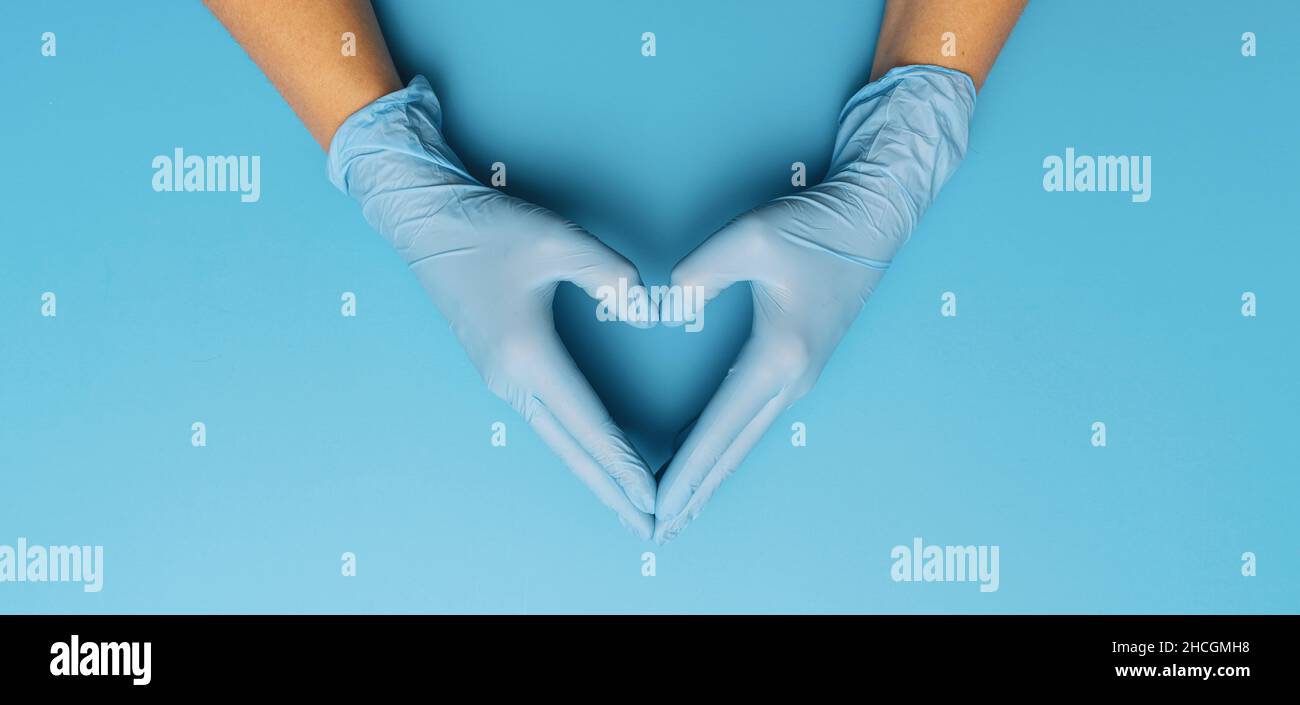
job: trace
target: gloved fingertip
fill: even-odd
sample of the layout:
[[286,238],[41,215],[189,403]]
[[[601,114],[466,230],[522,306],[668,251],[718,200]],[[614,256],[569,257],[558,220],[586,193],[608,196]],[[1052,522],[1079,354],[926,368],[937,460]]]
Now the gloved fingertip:
[[648,540],[652,538],[653,532],[653,521],[651,516],[645,514],[637,516],[634,520],[630,520],[622,514],[618,514],[618,519],[623,526],[639,538],[643,540]]
[[639,510],[647,514],[654,514],[657,489],[653,474],[635,451],[630,451],[631,457],[624,457],[622,461],[606,467],[606,471],[613,478],[632,504]]
[[659,545],[663,545],[675,538],[681,527],[676,527],[676,517],[672,516],[666,517],[656,517],[653,541]]
[[662,525],[666,525],[671,521],[677,519],[684,507],[685,500],[678,500],[674,501],[669,492],[665,492],[665,487],[661,485],[656,500],[656,523]]
[[644,488],[640,488],[629,492],[629,498],[635,507],[644,513],[653,515],[655,510],[655,498],[654,493]]

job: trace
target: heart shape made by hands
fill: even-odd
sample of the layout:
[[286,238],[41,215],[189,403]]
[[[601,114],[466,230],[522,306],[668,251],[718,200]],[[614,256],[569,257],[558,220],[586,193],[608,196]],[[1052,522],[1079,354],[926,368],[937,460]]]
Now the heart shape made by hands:
[[598,303],[576,287],[565,286],[556,294],[555,325],[566,347],[612,416],[625,431],[651,468],[663,468],[683,439],[684,434],[715,392],[751,330],[752,306],[747,287],[737,287],[708,303],[705,324],[696,332],[687,332],[684,326],[653,326],[640,329],[617,321],[600,321],[597,315]]

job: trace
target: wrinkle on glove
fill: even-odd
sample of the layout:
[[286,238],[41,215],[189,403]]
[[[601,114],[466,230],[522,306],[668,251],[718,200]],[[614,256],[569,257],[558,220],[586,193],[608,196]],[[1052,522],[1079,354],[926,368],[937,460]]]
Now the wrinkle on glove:
[[[832,236],[818,246],[887,267],[965,156],[969,139],[969,125],[976,99],[975,85],[967,74],[939,66],[920,65],[896,68],[858,91],[843,108],[828,176],[810,197],[818,200],[849,227],[841,231],[846,242]],[[799,198],[798,194],[782,198]]]
[[661,477],[656,504],[655,539],[662,543],[676,537],[698,514],[720,485],[739,465],[783,411],[812,388],[835,348],[922,217],[966,153],[975,98],[974,84],[966,74],[942,67],[922,65],[896,68],[856,93],[844,107],[827,177],[816,186],[774,200],[733,220],[677,264],[672,275],[673,285],[702,287],[706,301],[738,281],[750,281],[754,307],[752,332],[737,359]]
[[442,137],[442,109],[427,80],[418,75],[403,89],[376,100],[348,118],[331,140],[327,164],[330,182],[359,203],[366,221],[392,243],[444,316],[489,388],[513,407],[598,498],[617,513],[622,524],[645,539],[652,533],[655,490],[653,475],[570,358],[553,326],[552,301],[558,282],[569,281],[595,296],[601,286],[616,286],[620,278],[639,285],[640,277],[630,262],[575,225],[545,209],[484,186],[472,177]]

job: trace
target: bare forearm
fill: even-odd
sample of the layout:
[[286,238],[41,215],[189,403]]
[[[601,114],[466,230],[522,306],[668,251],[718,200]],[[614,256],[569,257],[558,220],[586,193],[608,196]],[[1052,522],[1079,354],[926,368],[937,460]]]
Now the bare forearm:
[[[204,0],[205,4],[268,77],[322,147],[327,149],[335,131],[349,115],[381,96],[402,88],[369,0]],[[355,35],[355,55],[344,55],[344,33]]]
[[977,89],[982,85],[1028,0],[888,0],[879,35],[872,73],[873,82],[894,67],[918,64],[936,65],[959,70],[971,76]]

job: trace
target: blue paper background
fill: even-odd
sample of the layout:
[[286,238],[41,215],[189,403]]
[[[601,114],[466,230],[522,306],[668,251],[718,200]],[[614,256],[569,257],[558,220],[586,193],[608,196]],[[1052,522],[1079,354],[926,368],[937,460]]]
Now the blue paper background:
[[[323,156],[272,87],[197,1],[87,2],[6,3],[0,15],[0,428],[0,540],[105,545],[105,590],[86,595],[78,585],[0,583],[0,612],[1295,612],[1300,606],[1300,523],[1297,519],[1297,234],[1295,218],[1300,5],[1292,2],[1032,2],[979,98],[970,153],[809,396],[789,411],[680,540],[661,548],[629,536],[480,380],[403,263],[324,178]],[[814,180],[825,170],[841,103],[867,80],[882,4],[860,0],[690,2],[380,1],[379,18],[403,76],[426,73],[443,101],[448,139],[480,178],[495,160],[508,164],[511,191],[569,216],[629,256],[651,282],[731,216],[789,190],[790,162],[806,161]],[[741,286],[708,308],[705,332],[641,331],[595,323],[592,304],[570,289],[558,301],[561,332],[615,414],[656,462],[665,458],[673,433],[705,403],[748,328],[749,302]],[[1081,153],[1152,155],[1152,201],[1133,205],[1126,195],[1044,193],[1041,160],[1072,146]],[[234,194],[152,192],[150,160],[179,146],[192,154],[260,154],[262,201],[244,206]],[[1000,545],[1001,590],[985,595],[972,583],[892,583],[889,550],[917,536],[931,543]],[[939,317],[941,292],[959,295],[959,317]],[[359,316],[339,316],[340,292],[357,292]],[[41,292],[58,293],[58,318],[39,316]],[[508,422],[509,446],[490,446],[490,423]],[[1258,318],[1240,316],[1242,291],[1259,295]],[[358,577],[340,577],[341,552],[358,554]],[[190,423],[207,423],[208,447],[190,447]],[[1109,447],[1090,447],[1091,423],[1107,423]],[[1259,34],[1259,56],[1241,57],[1242,32]],[[641,32],[657,33],[658,57],[640,56]],[[39,55],[43,31],[57,32],[58,57]],[[792,422],[808,424],[808,447],[790,446]],[[1258,577],[1240,575],[1242,552],[1258,554]],[[657,577],[640,575],[645,550],[657,553]]]

